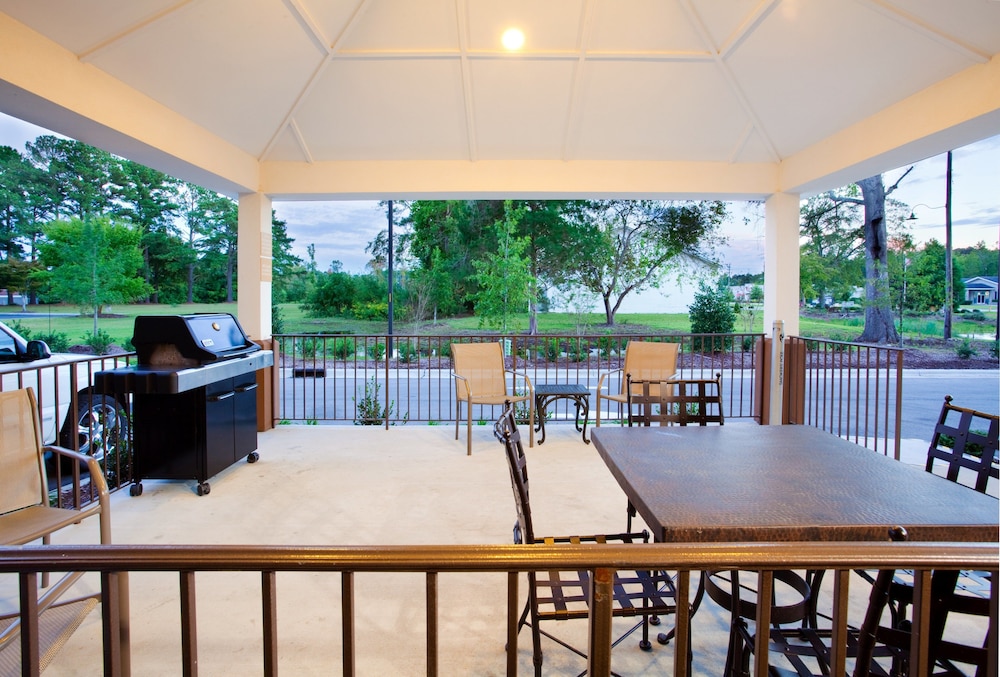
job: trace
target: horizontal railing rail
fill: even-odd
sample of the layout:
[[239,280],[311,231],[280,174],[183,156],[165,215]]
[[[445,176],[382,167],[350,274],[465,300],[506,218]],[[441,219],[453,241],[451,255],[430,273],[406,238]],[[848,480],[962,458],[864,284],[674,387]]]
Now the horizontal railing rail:
[[[991,572],[993,581],[997,580],[1000,556],[995,544],[915,543],[806,543],[595,545],[344,546],[340,547],[280,546],[125,545],[0,548],[0,573],[18,574],[21,599],[34,599],[39,572],[70,570],[101,573],[103,598],[109,602],[119,590],[118,577],[129,572],[177,572],[179,577],[181,660],[184,674],[196,674],[198,662],[198,608],[195,582],[199,572],[232,571],[259,572],[263,674],[276,675],[282,646],[278,640],[279,625],[276,575],[287,572],[340,573],[342,590],[343,675],[355,675],[357,666],[354,609],[365,604],[354,589],[354,573],[402,572],[425,573],[424,594],[427,607],[426,665],[429,676],[438,673],[439,574],[469,572],[508,573],[507,636],[508,646],[516,646],[519,610],[518,579],[522,571],[589,570],[595,588],[589,617],[591,648],[588,660],[590,675],[611,674],[611,591],[600,588],[615,569],[678,570],[680,590],[690,588],[692,571],[736,569],[760,572],[762,588],[772,586],[775,569],[835,569],[832,603],[833,635],[846,643],[831,646],[832,663],[841,665],[846,654],[849,572],[856,569],[909,569],[915,571],[915,599],[921,599],[931,571],[969,569]],[[127,674],[129,646],[116,644],[124,619],[118,616],[118,604],[104,603],[101,609],[105,641],[114,645],[102,651],[106,675]],[[919,663],[928,656],[930,604],[914,606],[910,674],[927,674],[927,666]],[[687,656],[689,647],[697,657],[698,647],[692,644],[687,606],[681,604],[675,622],[675,656]],[[38,655],[36,624],[30,604],[20,610],[26,635],[21,648],[28,655]],[[767,633],[757,633],[754,674],[767,675]],[[997,658],[997,587],[990,587],[993,612],[986,644]],[[758,627],[769,626],[769,605],[758,605]],[[507,652],[507,675],[517,674],[517,652]],[[689,675],[689,662],[673,660],[673,675]],[[225,641],[216,639],[210,644],[214,650],[228,651]],[[301,657],[304,648],[294,641],[291,650]],[[131,595],[143,595],[143,589],[133,586]]]
[[804,378],[792,381],[792,401],[798,399],[803,403],[800,420],[794,415],[791,422],[814,426],[899,460],[901,439],[903,352],[900,348],[791,336],[789,344],[804,360]]

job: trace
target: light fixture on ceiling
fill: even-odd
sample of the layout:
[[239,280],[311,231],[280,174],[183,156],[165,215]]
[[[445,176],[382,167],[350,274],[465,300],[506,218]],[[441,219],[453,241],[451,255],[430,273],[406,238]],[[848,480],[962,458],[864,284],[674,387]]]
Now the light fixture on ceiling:
[[512,27],[507,29],[503,34],[501,40],[502,44],[507,50],[514,51],[521,49],[523,47],[525,39],[524,33],[520,29]]

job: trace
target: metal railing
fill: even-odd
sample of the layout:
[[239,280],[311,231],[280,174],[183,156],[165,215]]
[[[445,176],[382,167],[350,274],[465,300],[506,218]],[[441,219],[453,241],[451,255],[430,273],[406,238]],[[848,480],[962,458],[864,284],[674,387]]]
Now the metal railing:
[[[847,653],[848,629],[855,620],[848,608],[850,571],[858,569],[914,569],[915,599],[926,600],[931,570],[970,569],[988,571],[997,581],[1000,556],[995,544],[851,543],[805,543],[751,544],[545,545],[392,546],[321,547],[291,546],[209,546],[187,545],[149,546],[97,546],[0,548],[0,572],[19,575],[20,599],[35,600],[39,573],[47,571],[80,571],[101,573],[105,675],[128,675],[130,666],[128,618],[119,617],[116,600],[123,572],[177,572],[181,647],[179,660],[184,675],[195,675],[199,661],[197,608],[205,612],[205,603],[196,604],[196,580],[198,572],[259,572],[263,673],[276,676],[281,653],[276,576],[286,572],[315,572],[341,576],[342,674],[356,675],[357,659],[355,608],[367,604],[355,594],[355,573],[417,572],[425,574],[424,593],[426,608],[426,673],[438,674],[439,573],[507,573],[507,645],[516,648],[520,598],[517,591],[521,571],[582,570],[592,572],[588,668],[591,675],[611,674],[611,574],[615,569],[676,570],[681,596],[692,586],[692,574],[705,570],[736,569],[759,572],[761,590],[772,589],[775,569],[834,569],[831,616],[832,631],[831,665],[842,666]],[[914,605],[909,674],[928,674],[931,604]],[[699,648],[692,640],[688,605],[680,605],[676,619],[673,656],[686,657],[689,649],[697,659]],[[21,610],[23,655],[38,656],[38,627],[29,602]],[[768,633],[757,633],[753,675],[767,675]],[[986,645],[997,663],[997,587],[991,587],[992,614]],[[757,628],[769,626],[770,605],[758,605]],[[507,651],[506,674],[517,675],[518,651]],[[673,660],[673,675],[689,675],[690,664],[685,659]],[[209,646],[224,653],[232,649],[216,632]],[[295,639],[284,647],[302,659],[307,654]],[[307,614],[312,607],[282,607],[297,614]],[[133,586],[132,595],[143,595],[142,589]],[[329,664],[314,669],[329,670]],[[416,657],[405,659],[415,665]]]
[[786,364],[798,359],[803,376],[791,379],[790,399],[801,404],[793,410],[792,422],[816,427],[899,460],[902,399],[903,350],[898,348],[792,336],[788,342],[791,354],[786,357]]
[[[7,367],[0,377],[0,392],[30,387],[36,392],[44,445],[54,444],[97,456],[105,473],[109,488],[113,490],[128,484],[132,476],[132,445],[129,402],[95,392],[92,386],[96,372],[127,366],[133,362],[135,353],[119,353],[60,362],[28,363],[16,368]],[[54,462],[47,467],[52,496],[58,495],[61,504],[78,506],[97,499],[88,481],[71,489],[72,470]],[[105,415],[115,417],[114,425]]]
[[[756,365],[753,347],[760,334],[694,334],[539,336],[500,336],[328,335],[285,334],[273,336],[279,357],[279,420],[307,422],[353,422],[361,424],[396,424],[408,421],[455,421],[455,397],[449,346],[454,342],[499,341],[504,344],[508,367],[528,376],[534,384],[550,382],[580,384],[595,391],[601,374],[622,368],[626,344],[631,340],[679,342],[678,374],[698,379],[722,373],[725,416],[729,418],[751,418],[754,414],[754,370]],[[571,404],[562,400],[549,409],[550,419],[572,419]],[[500,412],[484,406],[478,415],[484,420],[493,420]],[[620,374],[607,381],[609,389],[620,390]],[[621,413],[609,410],[610,418],[617,418]]]

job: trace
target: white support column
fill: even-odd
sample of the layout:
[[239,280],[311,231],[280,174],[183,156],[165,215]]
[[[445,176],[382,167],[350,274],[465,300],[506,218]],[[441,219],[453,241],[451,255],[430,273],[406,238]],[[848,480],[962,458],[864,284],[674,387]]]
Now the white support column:
[[239,195],[238,224],[238,313],[240,323],[249,336],[256,340],[271,338],[272,260],[272,200],[262,193],[248,193]]
[[778,193],[770,196],[765,204],[765,251],[764,332],[772,336],[770,364],[769,421],[770,425],[781,425],[783,420],[784,374],[784,337],[797,335],[799,331],[799,270],[800,260],[799,237],[799,198],[798,194]]
[[785,336],[799,335],[799,297],[800,293],[799,274],[800,257],[799,240],[799,194],[779,193],[770,196],[765,203],[765,273],[764,296],[764,332],[769,334],[775,320],[783,320]]

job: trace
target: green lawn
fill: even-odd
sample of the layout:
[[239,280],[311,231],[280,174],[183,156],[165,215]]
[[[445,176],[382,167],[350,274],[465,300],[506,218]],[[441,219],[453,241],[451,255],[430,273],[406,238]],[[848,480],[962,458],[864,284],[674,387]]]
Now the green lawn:
[[[614,329],[603,325],[604,314],[540,313],[539,318],[539,332],[545,334],[589,334],[659,332],[685,333],[691,331],[687,314],[619,314]],[[92,316],[76,314],[76,307],[58,306],[30,307],[31,318],[4,321],[14,326],[28,329],[32,335],[66,334],[71,344],[83,343],[85,337],[92,329]],[[132,336],[134,317],[140,314],[184,314],[200,312],[236,312],[236,303],[230,304],[154,305],[144,304],[114,306],[113,316],[99,319],[99,328],[113,337],[115,343],[122,344]],[[284,325],[284,333],[329,333],[382,334],[387,330],[386,323],[355,320],[350,318],[309,318],[297,304],[282,304],[279,309]],[[859,315],[843,318],[835,315],[823,316],[808,313],[800,319],[800,335],[851,341],[863,330],[863,317]],[[479,320],[474,317],[445,318],[436,324],[397,322],[394,326],[395,334],[465,334],[479,332]],[[943,321],[936,316],[906,317],[905,332],[908,339],[941,337]],[[964,319],[961,314],[954,315],[953,332],[955,337],[974,335],[992,335],[995,330],[996,312],[986,312],[986,322],[976,322]],[[512,329],[520,334],[528,327],[527,316],[522,316]],[[762,317],[757,317],[753,329],[756,333],[764,330]],[[75,313],[72,317],[56,316],[64,313]],[[737,321],[736,331],[742,331],[742,325]]]

